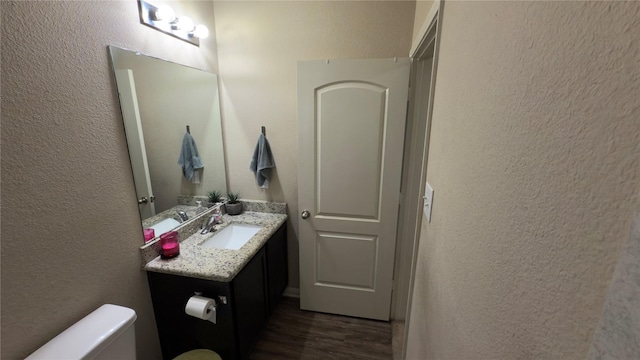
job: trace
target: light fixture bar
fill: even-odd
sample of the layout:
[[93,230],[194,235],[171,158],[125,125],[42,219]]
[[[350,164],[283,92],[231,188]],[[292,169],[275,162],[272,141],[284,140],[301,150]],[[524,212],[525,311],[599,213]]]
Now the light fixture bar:
[[157,20],[156,12],[159,8],[143,0],[138,0],[140,17],[140,22],[143,24],[169,35],[197,46],[200,46],[200,41],[199,37],[194,35],[194,29],[181,28],[175,25],[180,21],[180,17],[176,17],[173,21]]

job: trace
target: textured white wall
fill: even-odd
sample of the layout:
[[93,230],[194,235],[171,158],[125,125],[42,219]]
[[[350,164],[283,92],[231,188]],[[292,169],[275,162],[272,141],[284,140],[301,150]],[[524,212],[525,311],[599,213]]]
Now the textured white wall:
[[[115,84],[108,59],[107,44],[132,49],[192,66],[217,72],[215,34],[198,48],[139,24],[137,1],[77,2],[2,2],[1,105],[2,174],[1,315],[2,359],[21,359],[103,303],[114,303],[134,308],[138,315],[136,326],[139,359],[160,358],[160,351],[145,273],[140,270],[140,247],[142,234],[119,106],[115,94]],[[214,33],[213,6],[210,2],[172,4],[180,12],[181,6],[188,7],[194,21],[205,23]]]
[[414,18],[412,37],[412,49],[416,48],[418,43],[422,38],[424,36],[428,26],[434,18],[431,16],[432,8],[439,7],[439,1],[423,0],[417,0],[416,2]]
[[586,360],[613,359],[640,359],[640,227],[640,206],[637,206],[628,241],[618,263],[609,287],[603,311]]
[[[243,198],[287,202],[289,207],[289,259],[290,287],[298,287],[298,248],[297,167],[298,163],[296,79],[297,61],[344,58],[374,58],[407,56],[409,52],[415,3],[411,1],[289,1],[275,2],[216,1],[214,5],[219,56],[225,149],[230,189],[241,193]],[[277,165],[275,179],[267,191],[257,188],[249,164],[262,125],[267,127],[267,134]]]
[[427,176],[435,191],[431,224],[423,224],[409,333],[408,359],[584,359],[602,310],[606,290],[622,248],[629,235],[631,217],[640,187],[640,37],[640,2],[453,2],[445,3]]

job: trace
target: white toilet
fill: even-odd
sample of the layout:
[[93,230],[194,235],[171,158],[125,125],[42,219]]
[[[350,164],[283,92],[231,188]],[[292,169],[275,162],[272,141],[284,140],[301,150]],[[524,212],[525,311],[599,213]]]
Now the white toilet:
[[108,360],[118,359],[123,360],[136,360],[135,334],[134,323],[137,317],[134,310],[117,305],[105,304],[82,319],[48,342],[29,356],[26,360],[49,360],[56,359],[73,360],[77,359]]
[[[137,318],[135,311],[125,307],[106,303],[73,325],[28,356],[25,360],[136,360],[135,331],[134,323]],[[222,360],[216,352],[206,349],[195,349],[180,355],[173,360]]]

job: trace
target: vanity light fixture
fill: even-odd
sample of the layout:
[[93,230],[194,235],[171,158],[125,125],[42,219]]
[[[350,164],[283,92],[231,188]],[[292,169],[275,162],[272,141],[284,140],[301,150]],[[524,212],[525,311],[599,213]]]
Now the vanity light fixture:
[[190,17],[185,16],[181,16],[181,17],[175,19],[171,24],[172,29],[177,30],[189,31],[193,31],[195,28],[193,21]]
[[175,20],[175,13],[171,7],[167,5],[160,5],[156,10],[151,13],[151,18],[155,21],[167,22],[171,22]]
[[204,25],[200,24],[195,27],[192,20],[186,16],[176,16],[174,11],[168,5],[155,6],[143,0],[138,0],[141,23],[182,40],[198,46],[200,45],[200,39],[206,39],[209,35],[209,29]]
[[201,39],[205,39],[209,37],[209,31],[207,27],[204,25],[200,24],[196,26],[193,32],[195,37],[197,37]]

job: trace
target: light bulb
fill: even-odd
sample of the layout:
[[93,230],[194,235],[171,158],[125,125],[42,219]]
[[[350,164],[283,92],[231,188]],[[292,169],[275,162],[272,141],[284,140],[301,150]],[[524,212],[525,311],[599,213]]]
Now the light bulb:
[[175,18],[175,13],[172,8],[167,5],[160,5],[155,11],[153,15],[154,20],[159,21],[166,22],[170,22],[174,20]]
[[174,25],[174,29],[188,31],[186,32],[191,32],[194,28],[194,24],[192,20],[188,17],[186,16],[182,16],[177,19],[177,20]]
[[203,39],[205,39],[209,37],[209,31],[207,27],[204,25],[200,24],[196,26],[193,32],[193,35],[198,38]]

